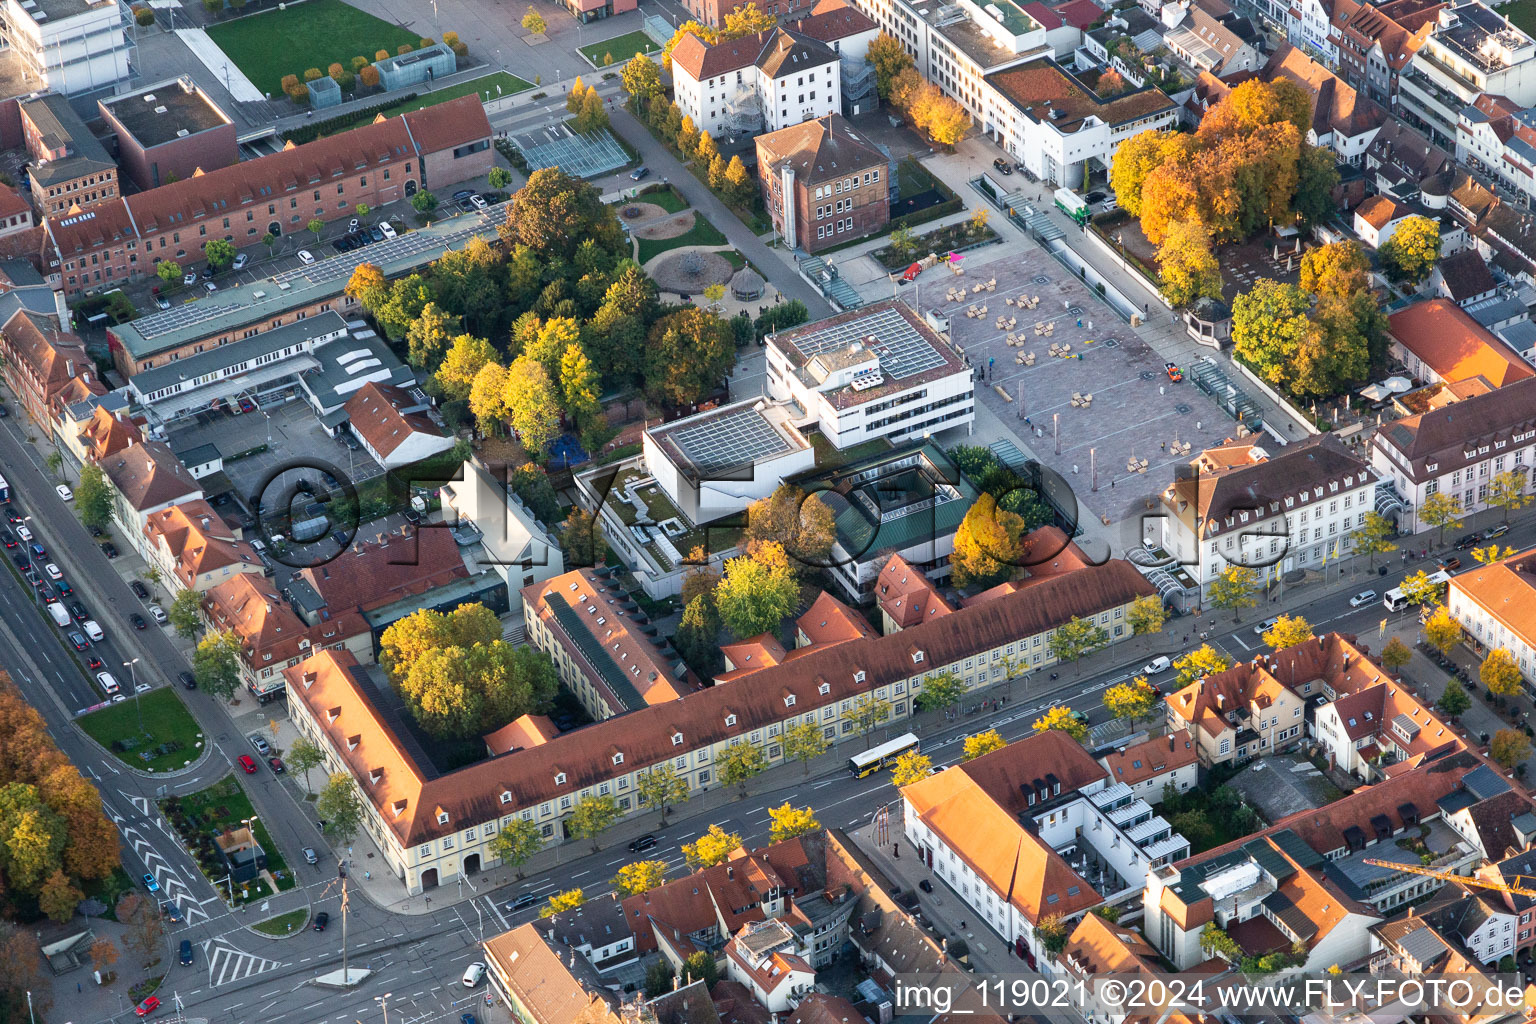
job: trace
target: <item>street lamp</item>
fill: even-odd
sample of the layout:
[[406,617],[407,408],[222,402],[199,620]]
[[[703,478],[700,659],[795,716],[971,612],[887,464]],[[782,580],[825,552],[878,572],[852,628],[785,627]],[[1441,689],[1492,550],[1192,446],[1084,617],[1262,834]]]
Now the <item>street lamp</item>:
[[136,672],[135,667],[140,659],[136,658],[123,663],[123,667],[128,668],[130,672],[130,683],[134,692],[134,699],[140,735],[144,734],[144,728],[142,718],[142,711],[138,689],[136,685]]
[[388,1024],[387,1007],[387,1000],[392,997],[392,993],[387,992],[380,996],[375,996],[374,999],[381,1007],[383,1014],[384,1024]]

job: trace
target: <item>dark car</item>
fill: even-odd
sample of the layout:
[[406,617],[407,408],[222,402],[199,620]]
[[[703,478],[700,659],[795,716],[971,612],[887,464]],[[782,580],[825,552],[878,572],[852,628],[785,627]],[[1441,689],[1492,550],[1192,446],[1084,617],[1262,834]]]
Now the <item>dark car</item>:
[[373,242],[380,242],[384,240],[384,236],[382,230],[376,225],[368,231],[368,233]]
[[210,264],[203,269],[201,275],[204,280],[212,280],[215,275],[213,266]]
[[100,546],[103,554],[109,559],[115,559],[119,555],[114,543],[108,542]]
[[273,757],[268,758],[268,763],[271,770],[276,774],[283,774],[286,770],[283,762],[280,757]]
[[12,560],[19,570],[25,571],[29,570],[31,564],[27,556],[22,553],[17,553],[12,556]]
[[13,508],[6,510],[6,517],[8,522],[13,525],[19,524],[25,521],[25,517],[21,515]]
[[149,599],[149,593],[144,584],[138,580],[130,580],[129,585],[131,590],[135,595],[141,599]]
[[413,525],[417,525],[422,521],[422,517],[421,513],[408,507],[402,514],[404,519],[409,523]]
[[83,604],[78,601],[71,601],[68,605],[69,610],[74,619],[78,622],[82,622],[91,617]]
[[462,201],[466,200],[475,194],[472,190],[466,189],[462,189],[455,192],[452,197],[455,201]]
[[184,671],[178,672],[178,679],[185,688],[191,690],[197,688],[197,683],[195,678],[190,672]]
[[537,894],[531,893],[523,893],[516,898],[516,900],[505,905],[504,910],[509,913],[530,907],[540,902],[540,898]]
[[1097,203],[1102,202],[1107,198],[1106,193],[1099,191],[1093,191],[1088,193],[1084,197],[1085,201],[1092,203]]
[[104,666],[104,662],[99,657],[92,655],[87,658],[87,664],[89,669],[93,671],[103,670]]
[[143,616],[137,613],[130,614],[130,621],[134,628],[141,631],[147,629],[147,623]]
[[5,548],[16,548],[19,542],[12,530],[4,529],[0,534],[0,539],[3,539]]
[[60,597],[69,597],[73,592],[71,585],[66,580],[61,578],[55,584],[57,591]]
[[631,180],[639,181],[649,176],[650,172],[649,168],[642,165],[631,172],[630,176]]
[[478,1024],[477,1019],[473,1013],[465,1012],[461,1014],[460,1020],[460,1024]]
[[327,912],[321,912],[316,915],[314,922],[314,930],[318,932],[323,932],[328,924],[329,916]]
[[1458,550],[1467,550],[1476,546],[1481,540],[1481,535],[1478,533],[1470,533],[1459,538],[1453,546]]
[[184,966],[190,966],[193,962],[193,948],[190,940],[183,939],[180,943],[179,954],[180,963]]
[[636,853],[647,851],[654,848],[658,842],[657,837],[652,834],[645,834],[633,841],[629,845],[629,850]]
[[69,640],[77,651],[86,651],[89,647],[89,643],[81,633],[77,632],[71,632],[67,635]]
[[98,526],[93,525],[88,528],[92,537],[99,538],[105,535],[104,531]]
[[1006,160],[1002,158],[996,158],[993,162],[994,168],[1002,174],[1009,175],[1013,174],[1013,169],[1010,163]]
[[933,893],[933,888],[932,883],[927,879],[922,879],[918,884],[921,890],[926,893]]

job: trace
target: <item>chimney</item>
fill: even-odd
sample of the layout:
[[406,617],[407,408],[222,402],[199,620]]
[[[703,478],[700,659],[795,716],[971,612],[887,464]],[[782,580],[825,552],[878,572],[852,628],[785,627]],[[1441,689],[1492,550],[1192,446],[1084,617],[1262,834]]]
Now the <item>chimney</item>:
[[1171,733],[1168,737],[1169,750],[1174,752],[1175,748],[1175,738]]
[[75,377],[74,364],[74,359],[66,360],[66,377],[71,378]]

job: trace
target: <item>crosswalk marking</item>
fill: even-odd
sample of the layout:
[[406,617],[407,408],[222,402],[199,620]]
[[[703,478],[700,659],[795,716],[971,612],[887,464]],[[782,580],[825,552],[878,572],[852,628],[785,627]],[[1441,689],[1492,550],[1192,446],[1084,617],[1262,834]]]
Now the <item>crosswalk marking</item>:
[[216,987],[286,966],[280,962],[260,957],[208,939],[202,944],[208,965],[210,986]]

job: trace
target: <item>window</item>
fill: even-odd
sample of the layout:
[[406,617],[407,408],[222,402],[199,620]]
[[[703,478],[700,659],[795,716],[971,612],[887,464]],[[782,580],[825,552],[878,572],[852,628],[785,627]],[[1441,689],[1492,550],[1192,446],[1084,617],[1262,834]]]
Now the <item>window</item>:
[[784,696],[784,703],[786,707],[793,707],[796,702],[796,697],[792,694],[788,694]]
[[727,714],[725,717],[725,725],[728,727],[732,727],[736,725],[737,721],[737,716],[733,714]]
[[620,765],[624,762],[624,756],[622,752],[616,752],[612,757],[612,762],[615,766]]
[[451,837],[442,838],[442,847],[445,852],[454,849],[454,839]]
[[567,777],[564,772],[560,772],[555,775],[555,785],[563,785],[566,783]]
[[445,812],[440,812],[437,816],[437,822],[440,824],[447,824],[449,820],[449,815]]
[[683,737],[681,733],[674,733],[671,738],[672,746],[680,746],[683,742]]

